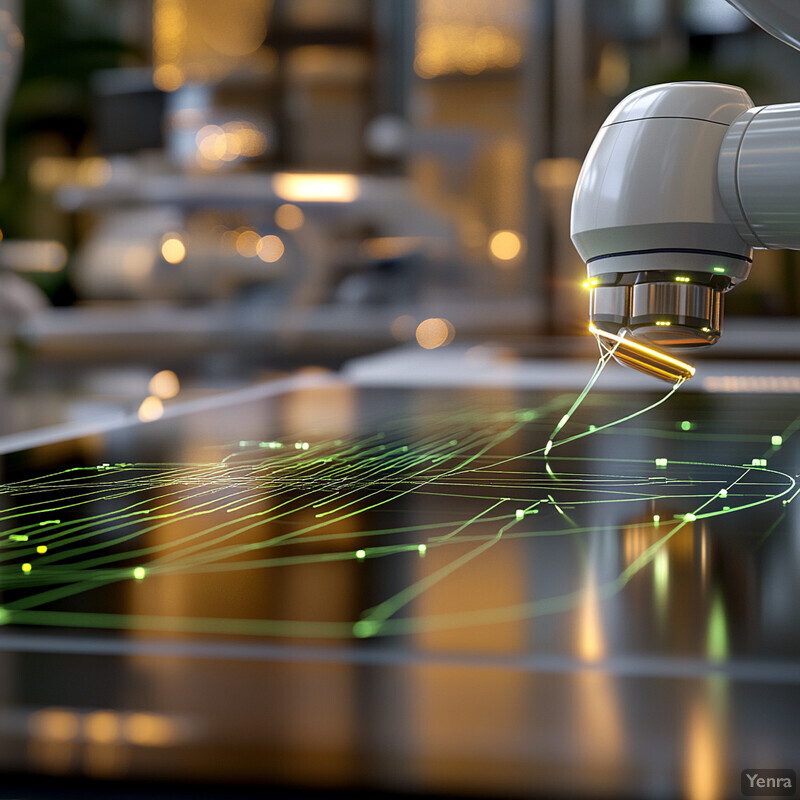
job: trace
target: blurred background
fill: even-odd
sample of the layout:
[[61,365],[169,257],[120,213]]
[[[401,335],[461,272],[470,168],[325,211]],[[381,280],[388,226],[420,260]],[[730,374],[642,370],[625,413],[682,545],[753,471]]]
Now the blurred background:
[[[800,97],[800,55],[770,37],[721,0],[498,0],[490,4],[469,0],[67,0],[5,0],[5,173],[0,189],[3,370],[7,384],[36,391],[5,416],[4,433],[54,421],[65,412],[51,398],[71,388],[92,396],[91,415],[142,401],[151,375],[166,369],[185,378],[184,388],[232,385],[311,365],[335,369],[354,357],[398,347],[425,349],[495,342],[502,357],[590,355],[582,265],[569,240],[569,205],[581,161],[603,118],[625,94],[645,85],[679,78],[741,84],[759,105]],[[797,318],[800,298],[796,253],[759,251],[751,279],[728,297],[728,320],[749,316]]]
[[[597,345],[587,333],[585,269],[569,239],[570,201],[583,157],[605,117],[625,95],[643,86],[673,80],[708,80],[744,86],[757,105],[800,100],[800,56],[718,0],[0,0],[0,107],[4,169],[0,189],[0,444],[2,479],[38,479],[50,470],[207,462],[229,444],[271,448],[280,438],[326,463],[319,441],[344,442],[405,419],[411,446],[436,440],[454,448],[446,415],[457,402],[470,401],[472,428],[541,419],[497,450],[502,456],[537,451],[566,406],[591,375]],[[0,781],[0,797],[124,796],[122,785],[64,789],[66,778],[217,780],[217,798],[238,780],[316,788],[455,796],[724,797],[744,766],[790,768],[797,752],[800,525],[794,506],[718,521],[692,520],[620,599],[596,591],[659,543],[657,508],[586,509],[585,546],[556,535],[509,547],[421,603],[421,614],[518,604],[586,585],[587,603],[540,622],[427,633],[379,642],[352,640],[326,657],[302,640],[250,638],[241,648],[192,656],[164,637],[125,630],[118,637],[11,625],[0,607],[0,767],[29,787],[31,774],[56,776],[38,795]],[[590,436],[573,450],[602,469],[628,459],[655,466],[714,458],[746,469],[774,455],[788,482],[796,476],[800,338],[800,266],[797,253],[758,251],[750,279],[727,296],[726,332],[689,390],[616,440]],[[354,619],[364,607],[450,561],[371,559],[363,549],[323,570],[286,568],[272,584],[255,568],[208,594],[206,577],[166,576],[123,582],[75,609],[190,616],[212,599],[233,615]],[[473,495],[408,497],[375,520],[366,512],[338,548],[369,548],[368,531],[486,514],[482,500],[513,491],[489,478]],[[615,366],[609,393],[586,401],[599,420],[642,409],[663,386]],[[192,408],[201,418],[165,412],[254,384],[264,393]],[[25,594],[19,583],[2,588],[4,605]],[[12,556],[1,576],[24,580]],[[158,504],[149,484],[141,483],[142,503]],[[671,498],[664,520],[685,507]],[[194,738],[182,747],[184,716]],[[368,479],[352,493],[372,497]],[[310,423],[331,427],[306,438]],[[484,383],[502,396],[486,400]]]

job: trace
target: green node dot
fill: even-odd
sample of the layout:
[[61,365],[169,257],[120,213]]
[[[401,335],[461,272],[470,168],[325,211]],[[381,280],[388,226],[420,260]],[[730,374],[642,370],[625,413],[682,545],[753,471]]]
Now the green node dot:
[[373,620],[360,620],[353,625],[353,634],[358,638],[368,638],[377,634],[380,629],[380,623]]

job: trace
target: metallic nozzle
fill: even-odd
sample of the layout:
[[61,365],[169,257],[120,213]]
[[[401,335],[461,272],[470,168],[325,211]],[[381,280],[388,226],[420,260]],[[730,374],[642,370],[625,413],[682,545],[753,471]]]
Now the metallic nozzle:
[[675,358],[656,347],[640,342],[629,336],[621,336],[598,328],[590,323],[589,330],[597,339],[602,349],[607,352],[612,351],[613,357],[621,364],[662,380],[673,383],[691,378],[695,373],[695,369],[692,365]]
[[713,272],[658,271],[608,273],[592,278],[589,314],[590,322],[598,329],[616,334],[627,329],[637,338],[662,347],[695,347],[708,346],[717,342],[721,334],[725,292],[733,285],[728,275]]
[[722,289],[707,285],[674,281],[659,283],[644,283],[633,286],[631,294],[631,313],[628,326],[633,333],[657,345],[671,347],[691,347],[706,346],[716,343],[720,336],[723,311],[724,294]]

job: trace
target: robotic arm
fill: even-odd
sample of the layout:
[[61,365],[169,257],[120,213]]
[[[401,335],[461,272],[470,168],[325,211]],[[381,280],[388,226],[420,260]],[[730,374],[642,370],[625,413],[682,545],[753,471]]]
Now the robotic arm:
[[[721,335],[725,293],[749,276],[753,248],[800,249],[800,103],[755,107],[745,90],[714,83],[685,82],[659,85],[639,90],[622,101],[603,124],[584,162],[575,191],[572,210],[572,240],[587,265],[591,329],[602,337],[626,337],[660,347],[699,347],[714,344]],[[780,22],[783,40],[800,48],[800,13],[795,0],[728,0],[736,5],[756,8],[747,14],[773,33]]]

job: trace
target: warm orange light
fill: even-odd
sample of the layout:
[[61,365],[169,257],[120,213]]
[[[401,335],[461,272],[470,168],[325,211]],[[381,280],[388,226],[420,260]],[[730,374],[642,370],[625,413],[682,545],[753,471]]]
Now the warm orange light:
[[[222,125],[226,138],[226,149],[231,153],[236,153],[248,158],[259,156],[266,151],[268,144],[267,138],[254,124],[244,121],[233,121]],[[224,160],[233,160],[230,156]]]
[[46,156],[35,158],[29,170],[30,181],[38,188],[47,191],[56,189],[66,184],[77,184],[83,186],[96,187],[105,185],[110,179],[112,170],[110,162],[106,158],[94,157],[80,159]]
[[87,739],[94,742],[101,743],[110,743],[115,741],[119,738],[120,730],[119,719],[115,713],[108,711],[96,711],[87,715],[84,721],[84,731]]
[[179,234],[175,233],[169,233],[163,237],[161,245],[161,254],[166,261],[171,264],[177,264],[183,261],[186,255],[186,248]]
[[461,0],[421,0],[418,4],[418,24],[416,32],[416,55],[413,68],[420,77],[429,78],[458,72],[470,75],[475,75],[485,70],[512,67],[520,62],[522,54],[519,32],[507,23],[503,31],[495,24],[500,16],[493,4],[465,3]]
[[510,230],[501,230],[494,233],[490,238],[489,247],[492,256],[497,259],[503,261],[510,261],[516,258],[520,253],[522,249],[522,240],[520,235],[514,231]]
[[452,324],[448,320],[441,318],[430,318],[423,321],[417,326],[416,333],[416,338],[419,345],[426,349],[434,349],[449,344],[453,339],[455,334],[455,330]]
[[275,235],[267,235],[260,239],[256,247],[256,251],[259,258],[266,263],[272,263],[278,261],[284,253],[284,247],[283,243],[279,237]]
[[186,48],[188,35],[188,24],[186,0],[154,0],[153,5],[152,30],[152,42],[154,65],[153,80],[155,87],[164,91],[173,91],[181,87],[185,81],[185,75],[179,64]]
[[34,738],[53,741],[67,741],[77,738],[79,731],[79,720],[78,715],[65,709],[53,708],[46,708],[35,712],[30,716],[28,725],[30,733]]
[[290,231],[299,229],[305,223],[305,217],[303,211],[296,205],[290,203],[286,203],[279,206],[276,210],[274,217],[276,225],[284,230]]
[[164,64],[155,69],[153,75],[153,82],[156,87],[162,91],[168,92],[175,91],[183,85],[185,78],[183,71],[175,65],[171,64]]
[[124,736],[129,742],[141,746],[164,746],[174,741],[176,737],[176,725],[169,719],[161,715],[141,713],[133,713],[124,722]]
[[150,393],[157,398],[168,399],[175,397],[180,392],[180,384],[176,374],[170,370],[161,370],[150,379],[148,386]]
[[358,178],[351,174],[317,174],[295,173],[276,173],[272,180],[273,189],[278,196],[284,200],[291,202],[351,202],[357,199],[361,193]]
[[141,422],[146,422],[155,421],[163,415],[163,403],[157,396],[148,396],[141,404],[138,411],[138,416]]
[[258,254],[258,247],[261,241],[261,236],[255,231],[251,229],[245,229],[238,234],[236,241],[236,249],[239,254],[248,258],[255,258]]

